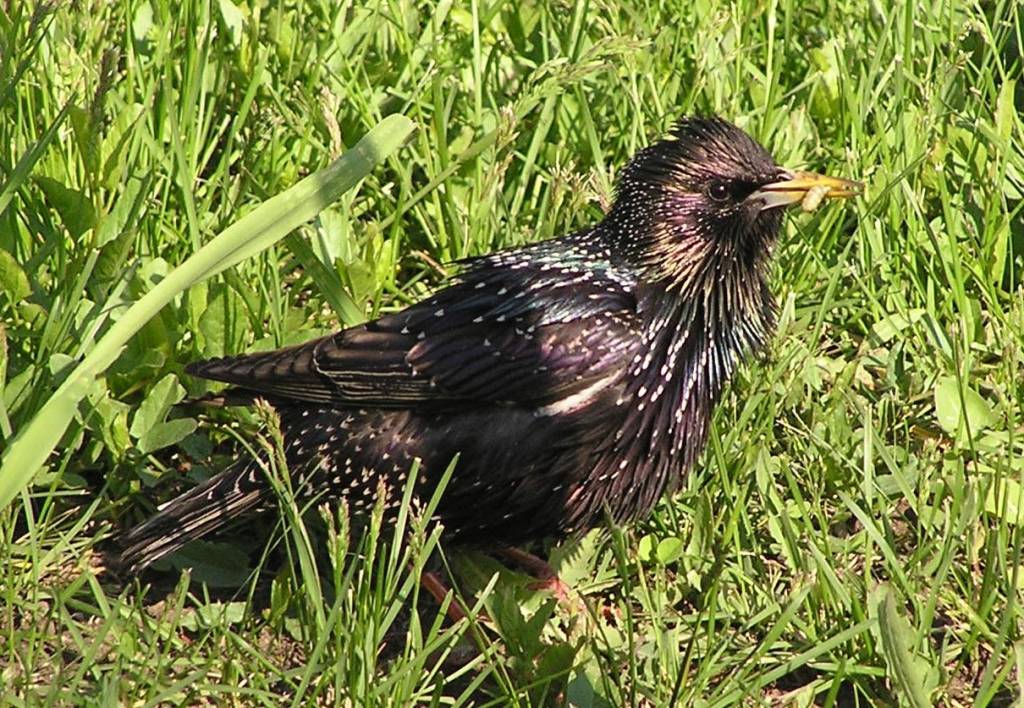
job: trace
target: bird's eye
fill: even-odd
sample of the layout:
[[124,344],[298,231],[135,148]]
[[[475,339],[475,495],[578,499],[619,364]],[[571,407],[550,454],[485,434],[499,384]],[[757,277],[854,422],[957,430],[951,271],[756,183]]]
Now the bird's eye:
[[710,199],[717,202],[723,202],[729,199],[731,193],[728,185],[723,182],[712,182],[707,189],[707,194]]

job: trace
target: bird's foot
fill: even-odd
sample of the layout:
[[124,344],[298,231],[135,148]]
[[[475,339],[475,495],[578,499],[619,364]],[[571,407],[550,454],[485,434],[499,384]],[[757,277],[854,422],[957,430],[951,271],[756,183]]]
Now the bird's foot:
[[[432,571],[423,571],[420,578],[421,586],[435,599],[439,606],[444,607],[449,594],[451,590],[439,574]],[[447,606],[446,613],[453,623],[468,618],[468,611],[453,592],[451,598]]]
[[553,577],[545,579],[539,579],[528,586],[530,590],[537,591],[550,591],[560,604],[567,605],[571,604],[571,590],[568,585],[561,580],[556,573]]
[[536,582],[529,584],[530,590],[550,591],[561,604],[567,605],[571,604],[571,588],[561,580],[554,568],[545,560],[535,555],[511,546],[506,546],[496,550],[495,553],[501,557],[513,563],[535,578]]

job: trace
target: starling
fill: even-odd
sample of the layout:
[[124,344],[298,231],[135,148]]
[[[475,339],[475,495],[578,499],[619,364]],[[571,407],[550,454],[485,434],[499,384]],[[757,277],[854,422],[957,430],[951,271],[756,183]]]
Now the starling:
[[[225,397],[232,403],[270,402],[278,412],[293,487],[300,498],[343,498],[356,513],[373,507],[379,489],[392,489],[386,504],[397,505],[415,459],[421,461],[414,493],[427,499],[455,455],[459,458],[436,511],[450,541],[478,546],[508,546],[583,533],[608,517],[620,523],[645,515],[663,494],[677,487],[704,447],[713,408],[742,358],[764,347],[775,326],[776,307],[767,282],[768,263],[787,205],[858,194],[859,183],[780,168],[765,149],[733,124],[713,117],[682,119],[667,138],[640,151],[623,170],[613,206],[600,223],[567,236],[462,261],[459,276],[436,294],[399,312],[297,346],[270,352],[199,361],[186,367],[189,374],[233,385]],[[258,459],[241,462],[167,503],[154,517],[128,533],[124,562],[138,569],[272,501],[275,495]]]

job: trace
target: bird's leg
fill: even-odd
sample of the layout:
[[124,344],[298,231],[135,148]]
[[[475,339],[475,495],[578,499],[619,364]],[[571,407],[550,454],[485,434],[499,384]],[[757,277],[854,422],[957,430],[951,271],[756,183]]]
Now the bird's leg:
[[564,603],[568,602],[570,589],[560,578],[552,566],[545,560],[535,555],[511,546],[503,546],[496,549],[494,553],[504,559],[510,561],[535,578],[537,582],[530,585],[532,590],[550,590],[559,601]]
[[[450,589],[437,572],[424,570],[421,575],[420,580],[421,585],[437,602],[439,606],[443,606]],[[457,598],[453,593],[446,612],[452,623],[468,618],[466,612]]]

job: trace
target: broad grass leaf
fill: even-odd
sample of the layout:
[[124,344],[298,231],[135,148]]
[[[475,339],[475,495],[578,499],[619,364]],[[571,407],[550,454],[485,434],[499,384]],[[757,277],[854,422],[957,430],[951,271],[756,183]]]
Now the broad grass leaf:
[[342,194],[352,188],[377,164],[399,147],[413,130],[413,122],[399,114],[393,114],[382,121],[351,149],[326,168],[307,177],[284,192],[268,200],[227,228],[143,295],[105,333],[60,387],[35,414],[4,452],[0,466],[0,508],[6,507],[27,484],[53,451],[76,412],[78,403],[89,391],[93,382],[108,369],[139,330],[176,297],[190,287],[264,250],[313,217]]
[[961,400],[957,378],[947,376],[939,378],[934,389],[934,400],[937,418],[940,426],[950,435],[958,435],[965,422],[973,437],[995,423],[996,419],[989,405],[976,391],[965,385],[963,389],[963,399]]
[[918,641],[917,634],[907,619],[900,614],[892,589],[883,583],[869,595],[869,611],[876,621],[876,637],[881,651],[885,659],[889,675],[903,704],[919,708],[927,708],[933,705],[929,695],[937,685],[938,671],[914,650]]

